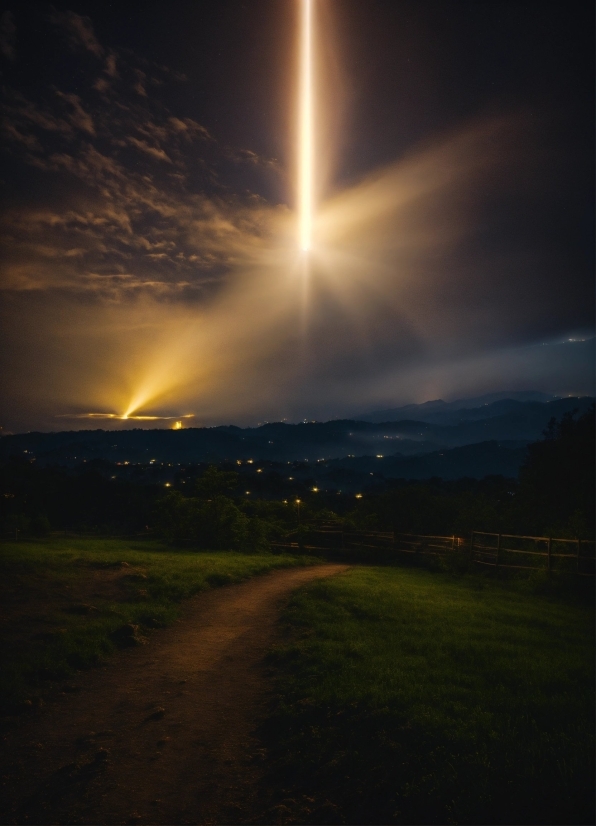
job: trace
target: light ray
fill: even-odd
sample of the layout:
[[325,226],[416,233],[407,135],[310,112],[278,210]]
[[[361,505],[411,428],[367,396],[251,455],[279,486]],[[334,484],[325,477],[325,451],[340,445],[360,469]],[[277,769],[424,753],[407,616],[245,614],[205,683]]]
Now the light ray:
[[298,199],[299,223],[299,243],[303,251],[310,251],[312,240],[313,202],[313,175],[314,171],[313,156],[313,72],[312,25],[312,0],[301,0],[300,43],[300,79],[299,102]]

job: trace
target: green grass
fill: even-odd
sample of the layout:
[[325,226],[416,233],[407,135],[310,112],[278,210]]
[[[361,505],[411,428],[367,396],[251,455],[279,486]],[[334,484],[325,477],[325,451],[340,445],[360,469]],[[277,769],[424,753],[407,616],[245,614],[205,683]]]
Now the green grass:
[[594,641],[592,608],[521,591],[513,584],[473,577],[459,578],[412,568],[354,568],[345,575],[313,583],[296,593],[284,617],[292,642],[274,651],[271,657],[280,702],[265,731],[276,767],[271,782],[287,800],[274,809],[274,822],[339,823],[594,823]]
[[105,660],[119,645],[117,631],[127,624],[138,626],[137,638],[143,640],[156,628],[169,624],[179,615],[182,601],[202,590],[235,582],[277,568],[313,563],[314,559],[284,555],[178,551],[157,542],[90,539],[53,539],[45,541],[0,544],[0,609],[2,620],[0,635],[1,650],[0,702],[4,713],[13,714],[40,703],[44,694],[57,681],[68,679],[78,670]]

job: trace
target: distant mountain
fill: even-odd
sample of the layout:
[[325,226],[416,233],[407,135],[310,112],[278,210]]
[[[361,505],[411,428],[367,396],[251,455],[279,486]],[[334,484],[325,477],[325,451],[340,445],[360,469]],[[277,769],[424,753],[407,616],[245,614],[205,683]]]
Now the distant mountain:
[[[482,408],[464,409],[456,412],[456,418],[449,419],[444,423],[422,422],[427,428],[428,438],[450,447],[460,446],[490,440],[524,440],[528,442],[539,439],[551,418],[560,419],[564,414],[574,410],[583,413],[594,403],[594,399],[590,397],[557,399],[546,403],[534,402],[520,402],[513,400],[505,400],[489,404]],[[483,409],[486,416],[479,415]],[[377,427],[384,427],[381,423]]]
[[434,457],[411,465],[412,469],[425,467],[424,473],[440,476],[439,469],[448,467],[441,454],[452,449],[489,443],[497,446],[451,456],[449,462],[458,462],[463,474],[469,456],[469,475],[483,474],[481,456],[485,457],[486,473],[498,473],[498,456],[503,457],[503,467],[512,467],[518,459],[510,459],[508,450],[523,450],[524,445],[540,438],[550,419],[576,409],[583,413],[593,402],[593,398],[562,398],[547,402],[504,399],[488,402],[481,407],[461,408],[457,411],[457,420],[446,423],[408,419],[380,423],[346,420],[295,424],[271,423],[255,428],[241,428],[232,426],[178,430],[75,431],[55,433],[32,433],[0,437],[0,458],[15,455],[36,460],[39,464],[74,466],[95,459],[124,463],[169,463],[181,465],[200,462],[243,461],[248,459],[281,462],[304,461],[322,463],[329,460],[350,457],[392,457],[405,474],[410,458]]
[[[458,414],[468,411],[479,410],[478,418],[485,418],[491,415],[507,412],[514,403],[532,402],[545,403],[555,400],[555,396],[536,391],[503,391],[498,393],[485,394],[481,396],[456,400],[452,402],[446,402],[441,399],[371,412],[357,417],[361,421],[376,423],[395,421],[406,418],[439,424],[449,424],[459,421]],[[482,415],[480,411],[486,411],[486,407],[493,408],[495,412]],[[494,406],[501,402],[501,409]]]
[[525,458],[526,452],[526,444],[522,443],[504,445],[496,441],[488,441],[430,453],[422,456],[405,457],[398,455],[381,458],[368,456],[350,459],[346,458],[332,461],[326,464],[330,471],[341,469],[350,473],[351,478],[345,480],[350,490],[359,482],[373,487],[376,480],[397,478],[422,480],[437,477],[447,480],[452,480],[465,477],[482,478],[488,475],[502,475],[508,477],[517,477],[519,469]]

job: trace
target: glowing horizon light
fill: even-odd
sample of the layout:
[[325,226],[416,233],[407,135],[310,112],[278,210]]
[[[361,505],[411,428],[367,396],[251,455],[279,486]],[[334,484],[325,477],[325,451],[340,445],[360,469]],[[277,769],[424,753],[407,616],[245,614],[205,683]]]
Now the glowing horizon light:
[[298,179],[299,244],[303,251],[310,250],[312,238],[313,190],[313,101],[312,78],[312,0],[301,0],[300,41],[300,69]]
[[126,421],[130,420],[137,421],[169,421],[176,420],[173,429],[182,429],[182,423],[179,419],[194,418],[194,414],[185,414],[181,416],[135,415],[97,412],[73,414],[69,413],[63,414],[57,414],[55,418],[82,419],[102,419]]

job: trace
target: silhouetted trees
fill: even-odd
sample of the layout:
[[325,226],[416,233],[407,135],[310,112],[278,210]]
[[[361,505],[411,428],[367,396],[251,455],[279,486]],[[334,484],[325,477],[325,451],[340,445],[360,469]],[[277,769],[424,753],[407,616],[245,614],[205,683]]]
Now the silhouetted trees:
[[447,482],[437,478],[424,482],[396,482],[392,489],[382,493],[366,495],[347,516],[347,523],[359,528],[379,529],[404,533],[439,535],[469,535],[471,530],[504,531],[509,528],[512,504],[517,490],[517,481],[500,476],[491,476],[482,480],[468,479]]
[[595,412],[593,407],[577,419],[573,413],[566,413],[560,421],[551,420],[545,433],[543,440],[529,445],[527,459],[520,471],[519,495],[517,504],[519,513],[524,514],[531,528],[544,534],[582,538],[594,536],[595,508]]
[[38,467],[35,463],[21,457],[12,457],[0,464],[0,532],[6,535],[18,531],[24,534],[42,535],[51,529],[58,530],[90,531],[102,533],[137,533],[145,530],[150,521],[155,502],[161,494],[163,487],[151,484],[141,485],[131,481],[111,478],[112,464],[100,460],[88,463],[74,470],[58,467]]
[[196,496],[186,497],[179,491],[172,491],[157,503],[154,515],[154,525],[159,535],[168,540],[176,542],[186,542],[203,549],[224,550],[259,551],[268,549],[267,524],[257,517],[248,517],[226,493],[235,490],[239,474],[220,470],[211,465],[196,482]]

